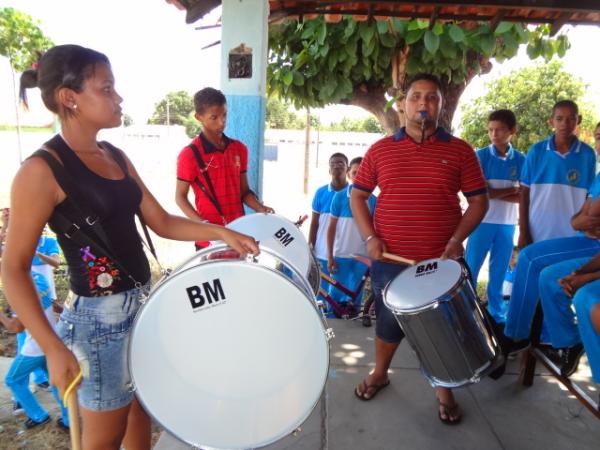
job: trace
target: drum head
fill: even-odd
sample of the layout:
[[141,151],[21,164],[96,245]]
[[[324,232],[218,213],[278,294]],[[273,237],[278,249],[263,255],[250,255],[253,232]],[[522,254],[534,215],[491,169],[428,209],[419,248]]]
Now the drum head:
[[452,289],[463,276],[463,269],[460,263],[454,260],[431,259],[431,260],[422,261],[415,265],[407,268],[395,277],[387,286],[384,293],[384,304],[394,312],[414,312],[436,302],[436,300]]
[[319,399],[327,377],[329,358],[329,348],[323,321],[314,303],[294,284],[274,270],[243,261],[222,260],[198,265],[174,274],[157,287],[138,314],[132,332],[129,351],[130,368],[138,397],[148,412],[166,429],[183,441],[202,448],[248,449],[267,445],[289,434],[307,418]]
[[308,275],[313,262],[310,253],[310,248],[304,236],[296,225],[283,217],[273,214],[256,213],[239,217],[239,218],[227,224],[227,228],[252,236],[260,243],[261,248],[265,247],[282,256],[293,264],[301,274]]

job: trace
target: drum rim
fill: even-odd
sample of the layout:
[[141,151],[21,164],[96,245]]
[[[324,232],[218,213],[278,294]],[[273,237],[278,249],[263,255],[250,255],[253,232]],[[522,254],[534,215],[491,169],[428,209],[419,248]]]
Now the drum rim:
[[[328,334],[329,327],[325,317],[315,301],[297,284],[289,280],[290,285],[299,291],[311,305],[316,312],[325,338],[325,363],[323,369],[322,379],[323,383],[318,395],[305,414],[298,418],[295,423],[284,432],[270,440],[252,444],[251,448],[262,448],[278,441],[292,432],[303,424],[311,415],[321,398],[327,382],[331,365],[331,339]],[[135,332],[143,311],[150,302],[154,289],[152,289],[146,301],[140,307],[133,321],[127,350],[127,359],[133,392],[139,393],[135,379],[132,361],[132,349]],[[156,421],[167,431],[178,439],[192,446],[209,450],[220,450],[220,448],[208,446],[198,442],[194,442],[183,438],[169,426],[167,426],[152,413],[147,403],[140,394],[135,396],[150,417]],[[214,260],[202,261],[199,265],[203,264],[232,263],[236,265],[248,264],[242,259],[224,259],[222,260]],[[174,272],[161,283],[156,285],[155,289],[164,288],[165,284],[174,278],[196,267],[192,266],[178,272]],[[285,278],[283,274],[274,269],[259,264],[254,262],[256,269],[274,273],[278,276]],[[231,448],[231,450],[247,450],[250,446]],[[219,244],[226,248],[230,248],[225,244]]]
[[[153,290],[173,276],[192,267],[209,262],[216,262],[222,260],[213,260],[199,261],[196,265],[186,267],[190,262],[201,257],[205,253],[212,251],[217,251],[231,249],[224,241],[213,241],[212,245],[199,250],[170,272],[167,276],[162,278],[153,286]],[[312,285],[309,283],[307,275],[303,275],[298,269],[287,257],[282,255],[272,248],[259,246],[261,254],[263,252],[280,260],[292,271],[296,279],[301,280],[304,290],[312,296],[316,303],[316,294]],[[252,259],[252,256],[241,257],[237,259],[227,259],[222,261],[247,261]]]
[[[395,314],[412,314],[425,311],[432,309],[437,308],[440,303],[450,301],[453,296],[449,294],[454,294],[468,279],[468,273],[464,264],[460,261],[452,259],[448,259],[459,264],[461,277],[445,292],[431,301],[431,302],[417,307],[405,308],[400,308],[390,304],[387,300],[387,294],[390,287],[394,280],[401,275],[403,272],[411,266],[407,267],[387,283],[383,291],[383,302],[386,307]],[[422,264],[432,261],[440,261],[440,258],[433,258],[427,260],[419,261],[418,264]]]
[[[307,273],[303,276],[308,277],[311,270],[311,265],[310,263],[312,259],[311,254],[312,250],[305,236],[295,224],[291,221],[285,217],[275,213],[255,213],[253,214],[247,214],[239,217],[230,222],[226,225],[227,229],[232,224],[236,222],[245,222],[250,220],[254,217],[274,217],[293,226],[292,230],[293,229],[297,231],[302,240],[306,245],[307,252],[308,256],[309,266],[307,269]],[[268,248],[271,250],[279,255],[279,253],[276,249]],[[245,234],[250,234],[246,231],[239,231]],[[261,250],[268,247],[262,247]]]

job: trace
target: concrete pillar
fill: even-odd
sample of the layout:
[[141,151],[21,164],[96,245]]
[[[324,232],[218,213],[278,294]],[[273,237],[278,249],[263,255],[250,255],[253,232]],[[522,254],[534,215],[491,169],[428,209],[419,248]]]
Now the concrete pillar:
[[228,119],[225,133],[231,137],[241,140],[248,147],[249,155],[248,179],[251,188],[262,198],[262,186],[264,139],[264,129],[266,98],[266,76],[268,45],[268,13],[269,9],[267,0],[222,0],[221,89],[226,96],[228,104]]

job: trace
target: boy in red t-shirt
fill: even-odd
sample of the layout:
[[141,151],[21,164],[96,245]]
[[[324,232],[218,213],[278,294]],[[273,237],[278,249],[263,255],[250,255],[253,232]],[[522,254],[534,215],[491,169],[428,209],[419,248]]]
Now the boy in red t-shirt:
[[[243,203],[258,212],[273,213],[273,209],[262,204],[255,194],[249,187],[247,176],[248,151],[246,146],[240,141],[227,137],[224,133],[226,123],[227,111],[226,99],[222,92],[213,88],[205,88],[194,94],[195,118],[202,124],[202,132],[187,146],[179,153],[177,165],[176,203],[187,217],[207,221],[214,224],[225,225],[244,214]],[[189,202],[188,195],[190,184],[195,195],[195,207]],[[197,249],[207,246],[207,242],[196,242]]]

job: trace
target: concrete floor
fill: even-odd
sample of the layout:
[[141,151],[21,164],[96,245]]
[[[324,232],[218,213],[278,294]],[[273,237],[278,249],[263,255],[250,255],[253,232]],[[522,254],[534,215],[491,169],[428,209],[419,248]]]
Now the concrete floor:
[[[506,374],[498,381],[486,378],[478,384],[456,390],[455,395],[464,413],[462,424],[452,427],[442,424],[437,417],[437,405],[433,391],[420,372],[417,360],[407,343],[402,344],[394,360],[390,374],[391,384],[370,402],[359,401],[353,394],[353,389],[374,365],[373,328],[363,328],[359,322],[334,320],[329,322],[337,336],[332,340],[329,378],[325,390],[326,405],[321,400],[296,436],[290,435],[266,448],[273,449],[315,450],[320,449],[342,450],[435,449],[512,449],[579,450],[600,448],[600,422],[539,366],[533,387],[525,388],[518,384],[518,361],[511,361]],[[161,450],[180,450],[193,448],[164,432],[154,449]],[[579,381],[596,399],[598,386],[591,383],[589,369],[583,361],[579,370],[572,378]]]

